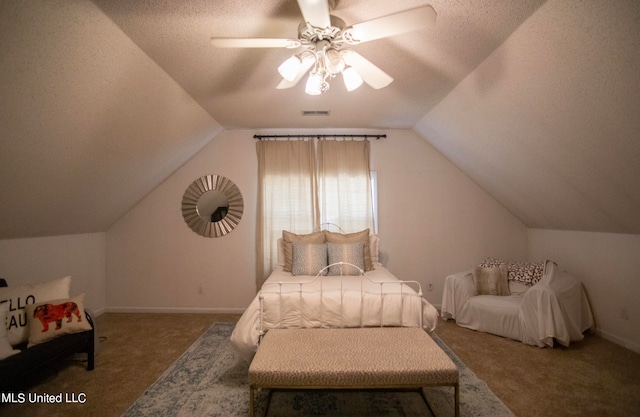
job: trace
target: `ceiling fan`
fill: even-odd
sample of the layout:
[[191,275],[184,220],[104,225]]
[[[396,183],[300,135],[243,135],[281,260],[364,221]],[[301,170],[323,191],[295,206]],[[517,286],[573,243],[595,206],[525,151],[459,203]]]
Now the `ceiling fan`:
[[339,18],[329,14],[329,0],[297,0],[304,20],[299,25],[297,39],[277,38],[211,38],[212,46],[224,48],[274,48],[303,49],[282,63],[277,69],[284,79],[278,84],[277,89],[285,89],[293,87],[311,70],[304,90],[310,95],[319,95],[329,90],[329,80],[342,73],[347,90],[351,91],[359,87],[364,82],[375,89],[384,88],[392,82],[393,78],[371,62],[350,48],[350,46],[425,28],[435,24],[436,14],[433,8],[428,5],[404,11],[348,26]]

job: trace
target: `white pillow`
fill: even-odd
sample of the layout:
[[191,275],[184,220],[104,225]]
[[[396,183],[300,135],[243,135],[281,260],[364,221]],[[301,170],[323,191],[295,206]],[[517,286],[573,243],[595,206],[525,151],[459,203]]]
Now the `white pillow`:
[[9,307],[9,312],[7,316],[7,328],[8,340],[12,346],[16,346],[27,341],[29,336],[28,322],[25,308],[29,304],[33,304],[45,301],[68,298],[71,281],[71,276],[62,278],[38,284],[30,284],[14,287],[6,287],[0,288],[0,303],[7,303]]
[[9,342],[7,335],[6,324],[7,315],[9,307],[9,303],[2,303],[0,306],[0,360],[15,354],[20,353],[20,350],[14,349]]
[[91,325],[86,319],[84,307],[84,293],[73,298],[47,301],[40,303],[28,305],[26,309],[29,323],[29,339],[28,348],[66,334],[76,333],[91,330]]

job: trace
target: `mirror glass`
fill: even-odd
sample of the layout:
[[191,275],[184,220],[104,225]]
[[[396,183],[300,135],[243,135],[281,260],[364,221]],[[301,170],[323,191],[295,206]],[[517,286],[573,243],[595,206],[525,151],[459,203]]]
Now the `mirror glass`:
[[190,228],[199,235],[207,237],[221,237],[231,232],[239,223],[243,213],[243,200],[241,192],[235,184],[227,178],[219,175],[206,175],[191,183],[184,193],[182,201],[182,213],[185,221]]
[[229,202],[226,196],[221,192],[216,190],[212,190],[204,193],[198,200],[196,208],[200,217],[206,221],[215,222],[222,220],[227,215],[229,206]]

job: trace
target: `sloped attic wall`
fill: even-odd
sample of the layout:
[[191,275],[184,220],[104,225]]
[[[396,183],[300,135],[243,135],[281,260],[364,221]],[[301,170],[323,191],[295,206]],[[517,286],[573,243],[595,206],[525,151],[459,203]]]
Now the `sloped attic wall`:
[[452,91],[415,126],[416,131],[531,228],[638,234],[640,230],[640,165],[637,160],[640,155],[640,100],[640,4],[636,1],[576,1],[550,0],[540,7],[498,48]]
[[580,278],[590,296],[599,334],[640,352],[640,305],[637,301],[640,285],[637,272],[640,268],[640,165],[637,160],[640,155],[640,100],[640,4],[636,1],[576,1],[550,0],[545,3],[498,48],[414,127],[417,132],[525,223],[529,228],[529,258],[533,260],[549,258]]
[[5,239],[103,232],[145,195],[210,141],[222,128],[209,114],[90,1],[9,1],[0,3],[0,139],[0,189],[2,193],[0,204],[0,239]]

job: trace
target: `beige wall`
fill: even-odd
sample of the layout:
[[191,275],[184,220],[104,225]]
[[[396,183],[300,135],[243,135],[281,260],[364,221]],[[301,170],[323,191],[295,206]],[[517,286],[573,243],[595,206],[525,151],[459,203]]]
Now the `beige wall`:
[[[224,132],[114,225],[107,233],[107,304],[110,311],[204,311],[241,312],[255,295],[255,241],[257,174],[254,132],[238,130]],[[433,304],[440,304],[442,284],[446,274],[469,267],[489,254],[523,260],[527,254],[525,227],[460,171],[411,130],[387,131],[388,137],[372,143],[372,168],[378,172],[381,246],[384,263],[403,279],[420,281],[425,288],[425,295]],[[180,203],[184,190],[196,177],[214,173],[229,177],[238,185],[245,199],[245,212],[239,227],[227,236],[215,239],[203,238],[188,229],[181,216]],[[428,282],[434,283],[434,292],[426,292]],[[203,295],[197,294],[199,286],[203,286]],[[297,133],[282,130],[277,133]]]
[[[241,312],[254,297],[256,175],[254,131],[224,131],[144,199],[105,233],[5,240],[0,240],[0,276],[7,278],[11,285],[37,282],[72,275],[72,294],[86,292],[87,306],[95,311],[186,311]],[[615,234],[527,229],[500,205],[412,130],[386,131],[389,137],[372,142],[372,168],[378,172],[381,247],[382,259],[388,268],[403,279],[421,281],[427,299],[435,305],[440,305],[444,277],[453,272],[469,268],[486,256],[537,261],[550,258],[581,279],[590,298],[600,335],[633,350],[640,351],[639,309],[636,298],[640,291],[637,272],[640,268],[640,236]],[[239,227],[228,236],[218,239],[205,239],[188,229],[181,216],[180,203],[184,190],[195,178],[211,173],[226,175],[240,187],[245,201],[245,212]],[[435,286],[432,292],[426,291],[428,282]]]
[[98,314],[102,312],[106,306],[105,243],[107,238],[105,233],[70,235],[20,239],[0,240],[0,276],[7,279],[10,286],[38,283],[64,277],[70,275],[72,279],[70,291],[70,297],[85,292],[85,306]]
[[[427,142],[411,130],[391,131],[387,138],[372,143],[372,169],[377,171],[379,198],[379,232],[381,236],[382,258],[388,268],[402,279],[422,282],[426,298],[434,305],[440,306],[444,279],[449,274],[470,268],[487,256],[491,256],[525,260],[527,255],[526,227],[507,211]],[[428,293],[428,283],[432,283],[434,290]]]
[[640,235],[619,234],[529,229],[529,251],[531,259],[552,259],[562,268],[577,276],[582,282],[589,298],[594,314],[598,333],[604,337],[635,351],[640,353],[640,305],[637,298],[640,293]]
[[[245,131],[228,131],[219,135],[207,146],[165,181],[107,231],[107,300],[110,311],[182,311],[237,312],[248,305],[255,293],[255,218],[257,169],[253,133]],[[181,202],[184,191],[195,179],[208,174],[218,174],[230,178],[241,190],[245,206],[243,217],[238,227],[230,234],[221,238],[203,238],[189,229],[183,219],[181,212]],[[197,291],[202,286],[202,295]]]

